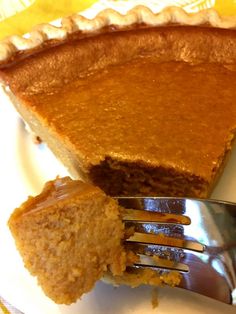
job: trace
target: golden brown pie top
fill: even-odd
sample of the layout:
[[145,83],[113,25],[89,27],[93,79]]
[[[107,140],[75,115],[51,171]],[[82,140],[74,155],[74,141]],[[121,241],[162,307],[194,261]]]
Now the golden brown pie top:
[[23,99],[33,106],[38,115],[44,117],[47,123],[76,147],[79,147],[80,153],[94,164],[98,164],[108,155],[122,161],[130,160],[139,162],[141,160],[156,166],[165,165],[179,170],[197,174],[207,180],[224,152],[226,143],[231,141],[236,124],[236,89],[232,84],[236,79],[236,72],[221,64],[208,64],[192,65],[182,62],[159,62],[158,58],[145,57],[115,66],[111,66],[70,83],[61,88],[54,88],[50,92],[33,95],[22,95]]

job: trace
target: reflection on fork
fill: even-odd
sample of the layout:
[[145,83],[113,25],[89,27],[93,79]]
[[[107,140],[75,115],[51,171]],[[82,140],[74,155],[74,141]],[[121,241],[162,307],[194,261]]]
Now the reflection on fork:
[[136,253],[140,255],[140,262],[132,266],[138,269],[145,267],[157,268],[162,272],[167,272],[171,270],[178,270],[182,275],[181,287],[229,304],[236,304],[236,204],[211,200],[202,200],[178,198],[168,198],[122,197],[118,198],[119,204],[128,209],[123,216],[123,219],[127,228],[132,226],[136,232],[126,240],[126,245]]

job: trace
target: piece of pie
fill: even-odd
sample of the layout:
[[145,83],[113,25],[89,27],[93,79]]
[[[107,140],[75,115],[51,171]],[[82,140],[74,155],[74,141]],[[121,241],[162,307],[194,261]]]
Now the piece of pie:
[[209,196],[231,150],[236,128],[236,23],[234,18],[220,18],[215,11],[209,10],[194,14],[188,14],[179,8],[168,8],[159,14],[155,14],[146,7],[138,6],[124,16],[112,10],[105,10],[92,20],[77,15],[64,19],[60,28],[48,25],[40,26],[33,31],[28,39],[14,36],[0,44],[0,76],[6,91],[10,96],[16,108],[35,134],[45,141],[53,152],[64,164],[75,179],[79,177],[100,187],[109,195],[164,195],[202,197]]
[[179,284],[182,276],[175,271],[162,273],[149,269],[137,269],[128,270],[127,266],[131,266],[139,260],[138,256],[124,246],[123,239],[128,236],[122,221],[122,214],[125,209],[118,205],[117,201],[105,195],[103,191],[96,187],[81,181],[74,181],[66,177],[46,183],[42,192],[37,197],[31,197],[13,212],[9,220],[9,226],[25,265],[32,275],[36,276],[40,285],[46,294],[57,303],[69,304],[76,301],[84,293],[90,291],[96,282],[102,277],[116,285],[127,284],[133,287],[143,284],[156,285],[168,284],[172,286]]

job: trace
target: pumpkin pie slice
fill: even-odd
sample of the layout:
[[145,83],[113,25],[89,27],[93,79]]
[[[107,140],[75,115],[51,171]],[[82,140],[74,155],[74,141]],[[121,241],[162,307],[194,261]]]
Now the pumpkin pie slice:
[[0,44],[0,74],[5,90],[10,96],[17,110],[32,130],[44,141],[67,168],[72,177],[81,178],[98,186],[110,195],[155,195],[205,197],[209,196],[224,166],[232,147],[236,128],[236,22],[234,18],[220,18],[213,9],[194,14],[188,14],[179,8],[169,8],[156,15],[146,7],[138,6],[123,16],[112,10],[105,10],[92,20],[76,15],[63,19],[61,28],[43,24],[35,29],[28,38],[13,36]]
[[82,294],[91,290],[97,280],[106,272],[121,276],[125,270],[128,256],[121,242],[124,237],[124,226],[121,220],[121,214],[117,202],[107,196],[98,188],[79,181],[74,181],[66,177],[47,182],[42,192],[37,197],[31,197],[13,212],[9,220],[9,226],[25,265],[32,275],[36,276],[46,295],[52,298],[55,302],[69,304],[76,301]]
[[130,236],[134,231],[125,227],[121,216],[126,210],[118,205],[118,201],[107,196],[103,191],[96,187],[78,180],[71,180],[68,176],[47,182],[39,195],[31,197],[13,212],[9,220],[8,224],[15,241],[17,248],[22,256],[25,267],[36,277],[45,294],[57,303],[70,304],[74,302],[84,294],[90,290],[101,277],[107,282],[117,285],[124,284],[134,287],[144,284],[156,286],[167,284],[173,286],[178,285],[181,280],[181,274],[175,271],[163,272],[149,268],[127,268],[139,261],[139,256],[124,245],[124,239]]

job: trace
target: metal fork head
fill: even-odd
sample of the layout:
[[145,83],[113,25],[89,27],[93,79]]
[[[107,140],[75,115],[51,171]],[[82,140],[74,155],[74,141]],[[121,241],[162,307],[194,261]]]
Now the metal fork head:
[[[215,299],[228,304],[236,305],[236,204],[213,200],[206,200],[181,198],[143,197],[121,197],[117,199],[120,205],[127,208],[163,213],[182,215],[187,215],[190,219],[192,223],[184,225],[178,222],[173,221],[157,223],[149,222],[136,222],[126,221],[128,225],[133,225],[137,234],[143,233],[144,239],[146,234],[151,234],[147,242],[138,236],[134,241],[127,239],[127,245],[130,245],[133,250],[145,256],[153,255],[161,257],[161,261],[173,261],[173,263],[160,263],[144,259],[144,260],[134,267],[153,267],[158,268],[162,272],[170,271],[167,268],[180,271],[182,275],[180,287]],[[182,239],[182,245],[166,245],[160,244],[157,236],[164,235],[168,237]],[[157,238],[157,240],[153,239],[153,233]],[[198,249],[195,250],[197,244]]]

